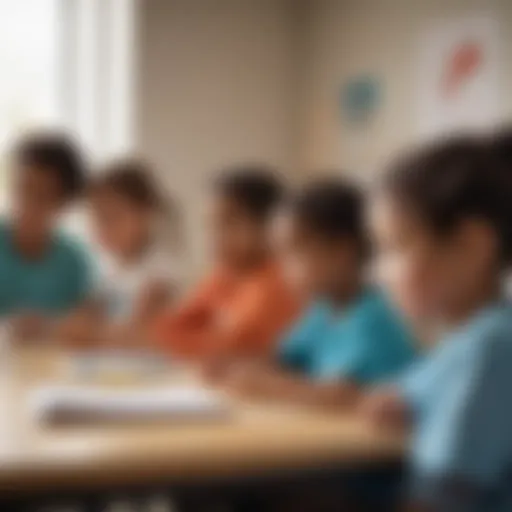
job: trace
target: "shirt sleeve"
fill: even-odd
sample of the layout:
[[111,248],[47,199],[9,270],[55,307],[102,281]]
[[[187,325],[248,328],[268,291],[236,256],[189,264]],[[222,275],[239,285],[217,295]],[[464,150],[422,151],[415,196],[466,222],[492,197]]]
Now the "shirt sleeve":
[[372,384],[389,378],[401,370],[412,361],[414,352],[412,347],[413,341],[408,336],[406,331],[398,321],[391,317],[387,312],[376,309],[372,309],[365,315],[361,317],[353,328],[345,332],[345,339],[334,347],[328,364],[324,368],[322,377],[326,380],[347,379],[363,385]]
[[315,334],[318,334],[320,313],[317,307],[311,306],[305,313],[292,327],[277,346],[277,361],[283,366],[291,370],[305,371],[310,352],[316,341]]
[[413,489],[421,496],[429,495],[431,500],[442,500],[451,482],[458,482],[457,488],[474,493],[478,490],[491,488],[505,474],[510,458],[510,433],[512,429],[512,416],[506,397],[512,383],[510,375],[512,356],[510,341],[502,336],[483,340],[482,348],[459,363],[465,365],[463,374],[443,390],[444,396],[433,399],[428,412],[427,421],[421,431],[413,459],[416,475]]
[[182,356],[191,357],[198,353],[201,349],[203,333],[207,330],[212,312],[218,295],[220,284],[220,277],[215,273],[197,285],[196,289],[177,306],[161,313],[150,328],[149,337],[161,348],[170,350]]
[[73,247],[73,249],[70,266],[70,273],[68,281],[68,300],[69,310],[77,307],[93,296],[95,284],[94,271],[94,267],[92,259],[87,251],[81,247]]
[[149,271],[149,277],[151,281],[155,281],[163,283],[167,285],[173,286],[179,283],[180,269],[180,263],[177,258],[162,251],[155,254],[152,259],[151,263],[151,267]]
[[[290,296],[286,296],[271,281],[256,284],[231,310],[220,311],[216,299],[209,294],[202,295],[171,318],[163,332],[171,349],[185,357],[207,357],[229,355],[263,355],[268,354],[281,332],[292,319],[295,310]],[[201,322],[200,314],[204,307],[209,307],[214,313],[214,318],[220,313],[225,314],[225,318],[215,318]]]

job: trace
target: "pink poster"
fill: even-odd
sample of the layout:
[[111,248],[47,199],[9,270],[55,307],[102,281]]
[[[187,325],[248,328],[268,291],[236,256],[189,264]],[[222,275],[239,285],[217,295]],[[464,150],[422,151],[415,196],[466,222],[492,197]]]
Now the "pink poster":
[[442,21],[432,24],[421,38],[418,63],[418,126],[420,137],[427,138],[463,130],[481,130],[500,122],[499,79],[499,39],[497,22],[489,17],[475,16],[466,18]]

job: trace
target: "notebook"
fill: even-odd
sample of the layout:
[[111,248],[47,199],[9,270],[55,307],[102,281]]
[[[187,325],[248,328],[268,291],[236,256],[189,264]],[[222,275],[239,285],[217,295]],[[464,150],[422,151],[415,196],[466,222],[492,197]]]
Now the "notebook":
[[227,397],[220,393],[200,387],[163,387],[145,388],[141,390],[61,387],[48,386],[36,389],[29,395],[29,407],[35,421],[43,423],[55,423],[138,422],[192,420],[218,420],[226,417],[231,410]]
[[171,366],[169,362],[160,355],[145,351],[123,350],[106,351],[96,352],[92,351],[78,354],[70,359],[69,371],[72,377],[84,380],[126,380],[143,379],[156,377],[168,371]]

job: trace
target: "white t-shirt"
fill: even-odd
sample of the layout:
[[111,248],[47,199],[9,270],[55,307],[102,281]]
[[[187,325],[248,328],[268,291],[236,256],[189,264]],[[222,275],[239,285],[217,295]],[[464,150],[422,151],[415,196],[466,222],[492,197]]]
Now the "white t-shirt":
[[124,265],[107,256],[101,257],[99,274],[100,282],[98,287],[100,299],[105,302],[107,315],[113,320],[121,320],[129,318],[132,314],[137,301],[147,285],[156,282],[166,284],[174,288],[178,282],[178,270],[176,260],[157,247],[155,246],[148,249],[137,261]]

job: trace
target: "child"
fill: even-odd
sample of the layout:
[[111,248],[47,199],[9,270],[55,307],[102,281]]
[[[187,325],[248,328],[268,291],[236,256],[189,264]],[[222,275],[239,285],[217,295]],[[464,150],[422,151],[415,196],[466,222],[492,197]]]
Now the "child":
[[41,336],[51,321],[80,306],[89,297],[89,271],[86,257],[74,240],[58,233],[56,228],[60,216],[68,204],[81,192],[84,181],[84,165],[80,154],[72,141],[60,134],[42,133],[28,136],[19,141],[12,152],[13,188],[13,210],[12,217],[4,219],[0,226],[0,316],[11,319],[17,337]]
[[400,371],[412,358],[414,350],[412,340],[396,314],[379,292],[365,282],[364,273],[368,250],[363,219],[363,198],[356,188],[338,179],[331,179],[311,185],[300,194],[292,208],[293,251],[307,287],[314,297],[310,306],[279,346],[277,352],[277,365],[249,368],[245,365],[235,365],[228,372],[228,384],[247,393],[253,393],[270,398],[289,400],[313,406],[332,408],[350,406],[359,396],[360,388]]
[[101,248],[106,252],[102,272],[103,293],[106,301],[108,317],[115,321],[125,321],[130,319],[137,324],[144,324],[152,319],[175,292],[178,279],[177,260],[165,247],[163,228],[175,232],[176,219],[167,219],[171,221],[164,226],[159,226],[169,209],[150,173],[149,169],[141,162],[133,160],[117,162],[106,169],[101,177],[92,185],[90,196],[92,217],[94,226],[93,231]]
[[[509,169],[512,177],[512,126],[507,126],[509,127],[502,128],[495,133],[492,139],[492,145],[496,158],[500,159],[500,164]],[[512,298],[512,269],[510,265],[506,274],[506,290],[508,298]]]
[[100,260],[99,281],[96,307],[79,312],[66,325],[65,337],[76,342],[118,344],[140,343],[145,336],[148,326],[161,311],[175,293],[178,280],[177,259],[171,254],[170,245],[165,243],[164,230],[176,234],[176,212],[171,212],[174,218],[168,219],[169,203],[163,199],[150,171],[144,163],[136,160],[122,160],[108,166],[91,185],[89,195],[93,235],[102,252]]
[[254,356],[268,353],[276,339],[294,317],[297,309],[297,300],[287,284],[271,248],[269,228],[275,208],[282,194],[281,186],[273,172],[263,167],[244,167],[227,170],[215,184],[213,210],[211,216],[215,256],[217,267],[214,272],[201,283],[189,299],[185,300],[176,310],[168,312],[155,324],[154,337],[159,345],[177,355],[201,361],[240,355]]
[[512,256],[512,190],[510,178],[488,146],[476,139],[465,137],[422,150],[407,157],[388,174],[373,208],[374,224],[389,287],[403,310],[413,317],[439,322],[447,329],[444,337],[421,362],[393,385],[369,398],[365,408],[369,416],[379,424],[401,426],[411,424],[413,430],[411,460],[411,502],[421,510],[446,511],[487,511],[510,510],[512,503],[511,479],[512,455],[512,420],[508,394],[512,384],[512,306],[502,297],[501,274]]

